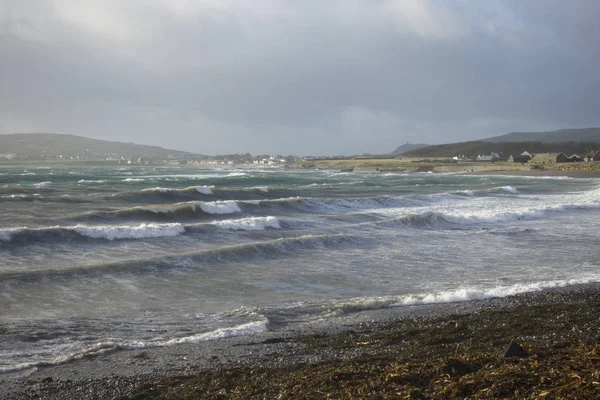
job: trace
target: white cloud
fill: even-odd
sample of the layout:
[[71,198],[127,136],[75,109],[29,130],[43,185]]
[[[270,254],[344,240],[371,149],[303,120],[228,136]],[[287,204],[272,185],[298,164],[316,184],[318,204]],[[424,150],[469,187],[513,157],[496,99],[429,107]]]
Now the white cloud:
[[137,11],[132,2],[116,0],[53,0],[52,5],[57,17],[63,22],[75,27],[79,30],[90,35],[97,40],[106,40],[122,42],[136,42],[142,39],[144,32],[137,25],[136,12],[141,12],[138,5]]
[[381,11],[395,22],[397,28],[402,32],[407,32],[416,34],[427,39],[458,39],[468,34],[469,30],[468,22],[463,16],[459,15],[450,9],[447,5],[449,3],[430,0],[384,0],[382,3]]
[[570,17],[578,21],[583,31],[592,33],[600,29],[593,23],[600,7],[586,0],[578,8],[559,1],[543,7],[515,0],[491,3],[472,0],[287,0],[44,0],[0,0],[0,83],[0,108],[4,131],[52,131],[112,138],[125,137],[153,144],[182,146],[193,151],[225,153],[231,151],[302,153],[342,153],[383,152],[407,140],[429,142],[472,139],[513,129],[600,124],[599,82],[594,66],[600,64],[600,55],[593,50],[595,35],[584,35],[567,22]]

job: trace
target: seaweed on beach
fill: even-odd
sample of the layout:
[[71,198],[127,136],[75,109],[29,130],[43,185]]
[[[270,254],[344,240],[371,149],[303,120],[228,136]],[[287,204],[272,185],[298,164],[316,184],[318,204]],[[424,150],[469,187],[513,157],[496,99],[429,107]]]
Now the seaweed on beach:
[[237,367],[208,371],[189,377],[172,377],[142,386],[131,398],[216,399],[313,399],[317,398],[428,399],[469,398],[477,399],[494,398],[565,398],[596,399],[600,394],[599,346],[579,343],[572,346],[542,351],[524,359],[504,359],[498,356],[498,352],[461,352],[455,356],[446,357],[420,358],[408,361],[363,358],[312,365],[298,365],[281,369],[265,368]]
[[[342,332],[307,334],[247,343],[258,357],[201,369],[189,364],[186,369],[132,377],[118,376],[77,381],[59,381],[50,379],[10,398],[66,399],[70,398],[149,399],[406,399],[600,399],[600,292],[596,287],[563,291],[550,291],[536,295],[537,301],[531,304],[529,295],[513,296],[501,308],[488,304],[485,308],[457,315],[433,315],[417,318],[359,324]],[[514,339],[519,350],[514,357],[506,357],[505,350]]]
[[[314,363],[298,363],[282,367],[225,366],[184,377],[169,377],[140,386],[130,398],[217,399],[313,399],[317,398],[426,399],[468,398],[473,399],[506,398],[556,399],[563,398],[594,399],[600,398],[600,323],[597,314],[600,304],[600,297],[596,293],[573,302],[556,294],[551,305],[519,305],[513,308],[491,309],[464,315],[398,321],[363,331],[348,331],[333,335],[307,335],[293,339],[304,346],[303,351],[311,355],[326,350],[330,354],[343,349],[356,348],[361,350],[355,357]],[[522,357],[504,357],[504,351],[512,339],[517,339],[526,352]]]

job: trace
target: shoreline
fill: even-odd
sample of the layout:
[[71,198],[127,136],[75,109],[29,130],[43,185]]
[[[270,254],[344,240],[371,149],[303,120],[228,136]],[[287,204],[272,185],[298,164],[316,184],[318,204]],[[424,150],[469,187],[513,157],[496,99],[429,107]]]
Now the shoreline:
[[499,161],[494,163],[486,162],[449,162],[429,161],[412,158],[404,159],[351,159],[329,160],[315,160],[297,163],[290,165],[290,169],[303,169],[314,170],[323,169],[341,172],[351,171],[356,172],[393,173],[403,174],[408,173],[418,173],[428,172],[446,174],[484,175],[546,176],[562,176],[588,178],[600,177],[600,163],[569,163],[553,164],[544,166],[538,165],[514,163]]
[[[424,398],[495,398],[500,397],[541,398],[547,392],[559,397],[600,398],[600,284],[592,283],[492,299],[453,303],[401,307],[378,313],[364,312],[365,320],[353,324],[314,331],[276,331],[171,347],[136,350],[123,350],[80,359],[64,364],[41,367],[31,375],[15,378],[0,374],[0,397],[8,399],[132,398],[263,398],[266,393],[274,398],[321,398],[329,394],[334,398],[363,397],[397,398],[400,394]],[[501,356],[511,340],[516,340],[529,352],[528,357],[506,359]]]

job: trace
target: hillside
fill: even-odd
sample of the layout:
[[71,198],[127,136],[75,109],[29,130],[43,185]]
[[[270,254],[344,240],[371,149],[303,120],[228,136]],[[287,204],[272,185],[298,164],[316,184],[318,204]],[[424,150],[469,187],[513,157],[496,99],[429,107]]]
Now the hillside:
[[407,143],[400,146],[395,149],[391,154],[395,156],[402,155],[409,151],[429,146],[430,145],[424,144],[411,144],[407,142]]
[[16,159],[29,159],[33,160],[46,159],[73,158],[94,160],[105,159],[136,158],[141,157],[153,159],[184,158],[199,157],[195,154],[181,151],[165,149],[161,147],[92,139],[73,135],[50,133],[29,133],[25,134],[0,134],[0,153],[4,159],[11,155]]
[[544,153],[563,152],[569,154],[578,154],[582,155],[595,150],[600,150],[600,143],[580,142],[557,143],[531,142],[502,142],[494,143],[483,141],[471,141],[465,142],[447,144],[430,146],[410,151],[403,155],[410,157],[452,157],[461,154],[469,158],[474,158],[480,154],[489,154],[492,152],[500,153],[506,157],[519,154],[525,151],[532,153]]
[[507,134],[482,140],[482,141],[494,143],[511,142],[533,142],[556,143],[577,142],[600,143],[600,128],[586,128],[582,129],[564,129],[546,132],[514,132]]

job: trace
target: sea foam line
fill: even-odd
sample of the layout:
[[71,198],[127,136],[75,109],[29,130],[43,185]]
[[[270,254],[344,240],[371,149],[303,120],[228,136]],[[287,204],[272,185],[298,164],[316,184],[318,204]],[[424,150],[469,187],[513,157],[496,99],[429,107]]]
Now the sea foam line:
[[151,223],[144,223],[137,225],[104,225],[92,226],[80,225],[64,227],[59,226],[55,226],[39,228],[29,228],[25,227],[0,229],[0,241],[9,242],[18,236],[24,240],[42,236],[51,237],[59,237],[66,234],[73,233],[90,238],[99,239],[115,240],[120,239],[138,239],[176,236],[185,232],[185,228],[182,224],[176,223],[155,224]]
[[86,357],[95,356],[119,350],[133,350],[172,346],[179,344],[191,344],[227,338],[231,337],[244,336],[267,331],[269,321],[266,319],[246,323],[230,327],[220,328],[207,332],[199,333],[186,336],[167,339],[163,338],[156,338],[144,341],[136,341],[116,339],[112,338],[99,341],[74,351],[69,349],[73,349],[73,344],[66,345],[62,346],[64,351],[59,351],[60,356],[49,358],[27,363],[22,363],[5,366],[0,366],[0,373],[14,372],[31,369],[35,370],[40,366],[60,365]]
[[226,229],[235,230],[242,230],[253,231],[264,230],[267,228],[272,228],[277,229],[281,228],[279,221],[276,217],[272,216],[268,216],[266,217],[251,217],[239,219],[232,219],[217,221],[212,222],[215,226]]
[[501,285],[487,288],[479,287],[466,287],[449,290],[399,296],[376,297],[370,298],[359,298],[348,301],[343,301],[332,306],[335,315],[372,310],[418,305],[440,304],[502,298],[515,295],[567,287],[577,285],[595,283],[600,282],[600,274],[592,274],[570,279],[534,282],[511,285]]

